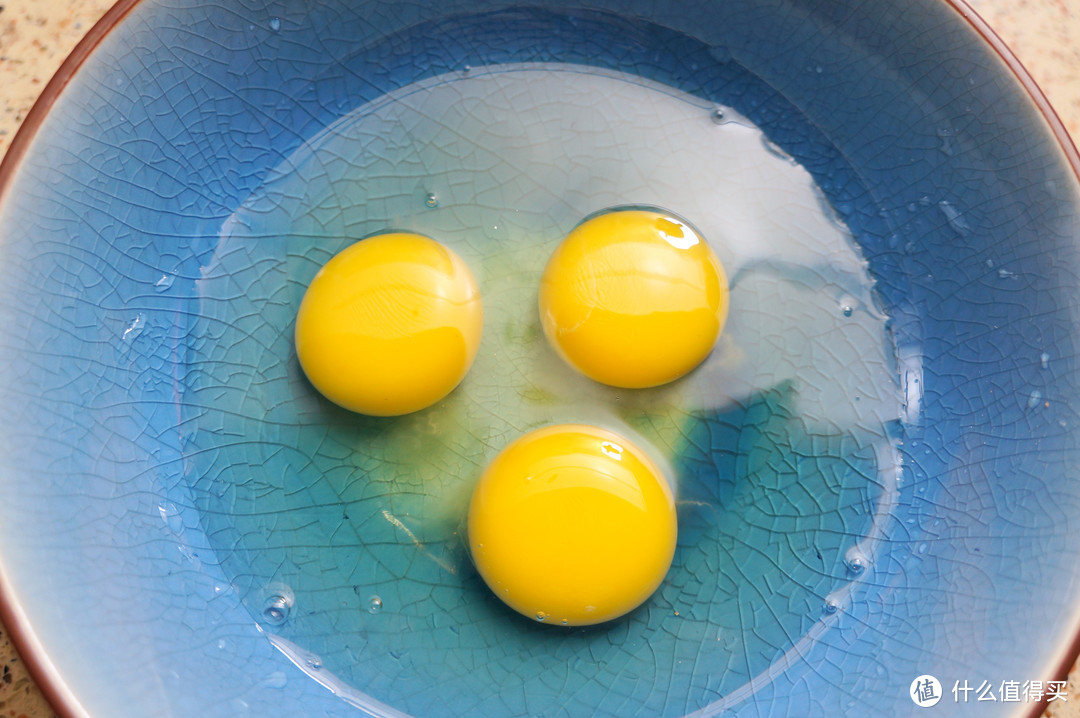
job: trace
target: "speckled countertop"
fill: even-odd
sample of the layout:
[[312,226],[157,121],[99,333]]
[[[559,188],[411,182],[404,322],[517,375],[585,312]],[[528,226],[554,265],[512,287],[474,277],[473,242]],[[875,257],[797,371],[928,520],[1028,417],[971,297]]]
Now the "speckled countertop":
[[[0,157],[6,151],[15,132],[46,83],[76,43],[113,3],[106,0],[0,0]],[[1041,86],[1073,137],[1080,138],[1080,3],[1076,0],[968,0],[969,4],[989,23],[1015,52]],[[7,636],[7,630],[0,624],[0,718],[40,718],[54,715],[27,673]],[[1071,674],[1067,702],[1054,701],[1045,715],[1049,718],[1080,718],[1080,664]]]

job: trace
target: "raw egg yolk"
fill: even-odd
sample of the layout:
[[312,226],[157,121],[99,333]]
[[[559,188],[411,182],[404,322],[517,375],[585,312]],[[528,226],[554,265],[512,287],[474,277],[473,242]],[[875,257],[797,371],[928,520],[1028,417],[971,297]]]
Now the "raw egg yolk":
[[539,295],[540,316],[547,339],[566,362],[595,381],[618,387],[643,388],[664,384],[683,376],[703,361],[713,348],[726,320],[729,294],[726,275],[714,252],[692,227],[672,215],[657,211],[637,209],[615,209],[588,219],[570,232],[549,260],[542,277]]
[[468,539],[474,563],[490,589],[514,610],[536,620],[567,626],[590,625],[619,617],[637,607],[656,590],[670,567],[676,543],[677,525],[673,493],[662,473],[642,450],[621,436],[600,428],[577,424],[551,426],[528,433],[507,446],[487,467],[473,492],[468,515]]
[[295,341],[299,362],[311,383],[328,399],[352,411],[378,416],[400,415],[428,407],[449,394],[465,376],[477,352],[482,334],[483,312],[479,290],[470,269],[456,253],[430,238],[410,233],[389,233],[360,240],[334,256],[315,276],[304,295],[296,320]]

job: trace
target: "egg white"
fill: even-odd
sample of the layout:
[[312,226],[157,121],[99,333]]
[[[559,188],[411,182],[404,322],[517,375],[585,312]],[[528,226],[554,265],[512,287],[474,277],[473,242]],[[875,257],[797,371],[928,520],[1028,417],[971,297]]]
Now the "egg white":
[[[485,305],[485,331],[480,353],[467,379],[443,406],[429,410],[484,436],[492,450],[533,426],[560,421],[586,421],[633,433],[621,417],[636,411],[653,417],[649,442],[663,460],[677,453],[686,413],[721,410],[786,381],[795,383],[798,413],[809,429],[883,435],[883,424],[899,416],[901,402],[885,316],[875,309],[867,266],[846,227],[836,218],[809,174],[731,108],[722,108],[725,122],[714,122],[714,104],[634,76],[591,68],[529,64],[475,68],[418,82],[354,111],[299,148],[225,225],[217,256],[222,263],[239,254],[248,265],[272,264],[301,288],[320,263],[350,241],[389,229],[415,230],[447,244],[464,257],[478,277]],[[626,204],[665,207],[691,222],[714,248],[731,280],[730,316],[719,344],[702,366],[681,381],[651,390],[619,390],[594,383],[562,363],[544,342],[535,308],[539,276],[551,251],[573,226],[595,211]],[[209,270],[204,293],[215,296],[229,272]],[[289,392],[301,406],[309,389],[300,383]]]

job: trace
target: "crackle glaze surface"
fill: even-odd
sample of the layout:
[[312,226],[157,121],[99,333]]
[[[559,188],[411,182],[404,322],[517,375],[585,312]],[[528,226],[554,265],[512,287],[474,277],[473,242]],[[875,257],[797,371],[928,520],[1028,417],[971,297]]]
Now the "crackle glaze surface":
[[[102,44],[46,122],[0,212],[6,251],[2,398],[7,406],[0,546],[20,547],[3,562],[37,633],[86,709],[96,715],[149,715],[165,700],[181,714],[232,715],[272,710],[304,715],[344,715],[350,710],[326,688],[378,715],[393,698],[429,715],[440,711],[439,683],[387,685],[356,666],[400,677],[433,657],[494,683],[529,686],[464,710],[529,713],[538,695],[551,715],[585,704],[621,714],[820,715],[901,715],[918,710],[905,695],[914,675],[931,672],[944,682],[1045,678],[1076,620],[1077,554],[1076,422],[1077,187],[1038,119],[1000,75],[1000,61],[934,2],[883,12],[874,25],[834,7],[810,19],[791,4],[730,5],[719,18],[697,5],[683,18],[643,4],[642,15],[667,30],[649,35],[630,23],[612,43],[622,55],[605,55],[605,25],[589,14],[503,15],[506,36],[486,34],[483,14],[409,34],[425,17],[420,5],[403,4],[370,15],[330,2],[319,10],[147,2]],[[891,485],[862,463],[884,463],[865,441],[844,470],[817,471],[822,492],[799,498],[800,463],[776,448],[791,445],[792,388],[776,386],[726,413],[705,415],[678,452],[694,466],[754,464],[768,481],[704,493],[717,504],[683,510],[705,523],[724,495],[749,513],[711,549],[687,549],[699,566],[635,621],[550,648],[558,663],[515,674],[523,650],[552,641],[532,628],[462,632],[487,621],[482,597],[445,578],[469,570],[441,530],[408,518],[424,488],[391,482],[364,483],[372,450],[353,459],[349,436],[382,432],[296,398],[279,338],[313,242],[279,262],[238,218],[304,200],[293,192],[267,210],[267,179],[337,118],[415,80],[417,52],[435,76],[482,62],[550,62],[567,56],[662,81],[743,114],[812,175],[865,257],[896,347],[904,404],[890,444],[903,459],[872,559],[853,582],[846,549],[866,535],[869,515]],[[842,437],[802,436],[801,457],[818,470],[845,452]],[[473,424],[425,469],[437,477],[457,448],[498,443]],[[675,696],[632,676],[661,669],[695,689]],[[292,620],[274,626],[263,610],[281,597],[296,602]],[[687,594],[733,611],[698,615],[678,608]],[[1011,715],[1012,705],[958,705],[957,715]],[[685,35],[697,42],[686,65],[664,63]],[[375,595],[371,562],[402,578]],[[1016,616],[1032,611],[1063,631],[1032,631]],[[406,637],[399,649],[364,653],[390,633]],[[328,556],[308,541],[319,534],[344,550]],[[230,299],[254,310],[222,323]],[[352,541],[367,546],[354,565],[341,566]],[[375,35],[376,20],[402,31],[388,41]],[[120,691],[99,675],[134,675]],[[925,18],[941,27],[933,38],[918,31]],[[267,494],[297,499],[265,510]],[[325,153],[324,180],[342,176]],[[752,700],[740,686],[764,674]],[[308,235],[330,234],[314,214]],[[530,40],[554,29],[555,46]],[[850,586],[839,602],[827,602],[836,586]],[[164,652],[169,668],[145,672]]]

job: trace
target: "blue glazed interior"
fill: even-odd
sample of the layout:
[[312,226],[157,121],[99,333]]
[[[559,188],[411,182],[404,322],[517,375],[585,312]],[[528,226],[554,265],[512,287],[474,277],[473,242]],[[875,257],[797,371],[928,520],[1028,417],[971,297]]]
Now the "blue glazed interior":
[[[45,648],[85,707],[96,715],[141,715],[175,704],[177,714],[347,715],[355,710],[330,693],[356,689],[416,713],[683,715],[715,702],[731,715],[902,715],[917,709],[906,694],[913,677],[929,672],[944,682],[1048,678],[1063,649],[1053,631],[1029,631],[1032,614],[1048,625],[1074,627],[1080,493],[1076,486],[1077,184],[1048,131],[1001,63],[950,9],[935,3],[702,3],[678,12],[646,3],[587,10],[444,2],[438,20],[422,5],[285,4],[262,8],[145,3],[111,34],[60,100],[28,153],[0,214],[4,251],[4,407],[2,565]],[[200,290],[228,217],[305,141],[357,106],[422,78],[494,63],[567,62],[631,72],[739,110],[810,172],[861,245],[891,326],[908,410],[893,428],[904,460],[898,505],[885,527],[884,548],[838,612],[822,617],[827,593],[849,581],[841,549],[865,534],[878,487],[866,452],[839,468],[817,460],[805,483],[834,496],[831,518],[806,514],[807,502],[757,516],[745,495],[782,496],[785,461],[808,452],[784,421],[784,386],[729,414],[704,417],[692,452],[679,458],[688,494],[717,496],[727,515],[682,510],[683,549],[724,526],[732,568],[712,569],[714,615],[670,616],[685,583],[668,583],[655,601],[626,621],[566,636],[506,615],[473,577],[446,582],[436,564],[418,567],[409,591],[428,588],[436,610],[395,616],[393,587],[378,588],[385,609],[372,618],[368,585],[314,585],[324,608],[268,627],[263,609],[284,561],[330,554],[274,543],[274,536],[235,530],[253,510],[241,472],[284,475],[292,463],[280,446],[342,464],[348,436],[374,437],[382,428],[315,402],[302,423],[275,390],[250,389],[234,406],[227,390],[246,365],[218,352],[240,329],[280,365],[288,348],[289,327],[269,322],[217,322]],[[352,506],[371,511],[356,474],[322,484],[303,483],[311,520],[342,526]],[[307,280],[255,267],[234,253],[238,296],[258,283],[285,318]],[[766,457],[756,485],[715,483],[763,446]],[[421,690],[407,677],[418,652],[447,671]],[[465,644],[461,626],[493,620],[486,642]],[[476,672],[500,690],[471,704]],[[772,677],[747,698],[740,687],[772,666]],[[439,558],[460,559],[453,537],[440,536]],[[98,673],[133,676],[119,685],[98,680]],[[788,652],[806,634],[814,638],[796,657]]]

